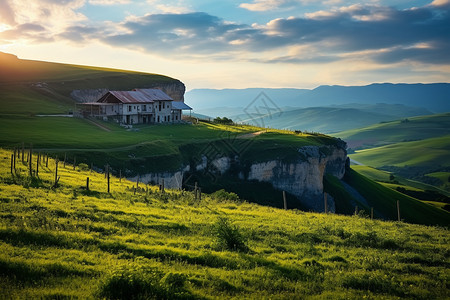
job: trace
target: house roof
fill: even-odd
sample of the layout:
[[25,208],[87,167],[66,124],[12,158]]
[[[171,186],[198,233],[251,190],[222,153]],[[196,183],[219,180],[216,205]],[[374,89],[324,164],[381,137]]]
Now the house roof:
[[173,101],[172,104],[172,109],[185,110],[192,110],[192,108],[184,103],[184,102],[177,101]]
[[[174,100],[162,91],[158,89],[135,89],[131,91],[110,91],[99,99],[98,102],[104,102],[109,103],[118,101],[124,104],[134,104],[147,103],[151,103],[155,101],[172,101]],[[111,101],[110,96],[112,95],[116,100]]]
[[161,90],[157,89],[135,89],[132,91],[137,91],[142,93],[150,99],[154,101],[173,101],[173,99]]

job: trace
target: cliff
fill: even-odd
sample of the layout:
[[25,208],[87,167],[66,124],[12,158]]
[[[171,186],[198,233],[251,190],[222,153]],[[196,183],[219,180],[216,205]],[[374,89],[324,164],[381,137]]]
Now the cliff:
[[[306,146],[298,148],[296,159],[289,162],[278,159],[269,160],[262,162],[242,162],[239,157],[219,157],[209,161],[205,155],[197,165],[185,166],[174,172],[151,173],[129,178],[135,181],[139,178],[144,182],[150,182],[158,184],[164,179],[165,187],[179,189],[194,183],[188,180],[193,177],[198,178],[213,177],[216,183],[223,181],[233,181],[237,184],[250,181],[254,182],[269,183],[275,190],[284,191],[294,196],[298,203],[291,203],[291,207],[301,207],[308,210],[319,211],[324,211],[324,202],[323,179],[326,173],[342,179],[345,173],[347,160],[346,146],[345,142],[340,142],[335,145],[319,146]],[[328,196],[328,209],[333,212],[335,206],[332,198]]]

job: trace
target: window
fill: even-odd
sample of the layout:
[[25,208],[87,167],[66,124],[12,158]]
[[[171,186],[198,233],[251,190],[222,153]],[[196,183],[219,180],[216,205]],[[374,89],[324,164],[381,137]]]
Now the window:
[[159,111],[161,111],[161,102],[159,102]]
[[163,110],[165,107],[165,102],[163,102]]
[[143,105],[142,110],[144,111],[148,110],[146,108],[146,105]]

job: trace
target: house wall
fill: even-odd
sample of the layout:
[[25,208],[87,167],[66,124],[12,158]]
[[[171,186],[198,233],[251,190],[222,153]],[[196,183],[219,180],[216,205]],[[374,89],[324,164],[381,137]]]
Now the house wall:
[[155,101],[154,103],[155,117],[155,123],[159,123],[172,122],[171,111],[172,113],[172,105],[171,101]]
[[172,112],[172,119],[174,123],[182,122],[181,121],[181,114],[182,114],[181,110],[175,109]]
[[119,104],[112,104],[110,105],[106,105],[100,106],[100,112],[104,115],[108,116],[112,116],[116,115],[121,114],[121,108]]
[[105,118],[114,116],[121,117],[117,120],[124,124],[130,124],[128,125],[147,123],[172,123],[181,121],[181,110],[172,110],[172,101],[155,101],[151,103],[141,104],[131,104],[111,103],[107,105],[99,106],[99,114]]

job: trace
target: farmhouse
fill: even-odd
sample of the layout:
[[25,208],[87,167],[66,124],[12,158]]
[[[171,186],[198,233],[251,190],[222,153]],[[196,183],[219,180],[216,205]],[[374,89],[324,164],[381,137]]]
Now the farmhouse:
[[86,117],[95,117],[113,120],[121,124],[129,125],[140,124],[169,123],[177,123],[181,122],[181,114],[182,110],[192,110],[192,108],[180,101],[175,101],[161,90],[157,89],[135,89],[131,91],[109,91],[98,100],[96,102],[79,104],[81,114]]

